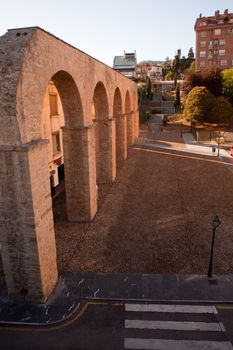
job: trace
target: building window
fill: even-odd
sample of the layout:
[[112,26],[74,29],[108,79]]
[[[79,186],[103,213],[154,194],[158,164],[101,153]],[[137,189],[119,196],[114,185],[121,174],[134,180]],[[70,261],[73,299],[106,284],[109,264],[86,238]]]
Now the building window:
[[206,41],[201,41],[200,43],[200,47],[206,47]]
[[215,46],[219,44],[219,41],[218,40],[214,40],[213,43]]
[[209,48],[212,48],[213,46],[213,41],[211,41],[213,40],[209,41]]
[[226,66],[227,64],[227,60],[221,60],[220,63],[221,66]]
[[228,34],[233,33],[233,27],[230,27],[225,30],[226,34]]
[[53,151],[53,154],[55,154],[61,151],[60,139],[60,135],[59,132],[57,133],[52,134]]
[[219,43],[221,46],[225,45],[225,39],[221,39]]
[[201,31],[200,34],[201,37],[204,38],[206,37],[206,31]]
[[219,56],[221,56],[225,55],[225,49],[221,49],[223,50],[219,50]]
[[205,67],[205,61],[201,61],[200,63],[200,67],[203,67],[201,68]]
[[58,115],[58,109],[57,98],[57,94],[49,94],[49,98],[50,112],[50,116]]
[[200,57],[206,57],[206,51],[200,51]]
[[221,29],[215,29],[214,31],[214,35],[221,35]]

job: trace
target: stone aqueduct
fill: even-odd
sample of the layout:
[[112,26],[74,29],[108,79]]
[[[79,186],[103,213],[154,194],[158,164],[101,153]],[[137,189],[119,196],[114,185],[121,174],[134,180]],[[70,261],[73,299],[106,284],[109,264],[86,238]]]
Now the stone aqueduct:
[[65,121],[63,133],[68,220],[73,221],[91,221],[97,210],[97,184],[112,182],[116,176],[116,160],[127,159],[127,145],[132,145],[138,136],[138,112],[136,84],[102,63],[37,27],[10,30],[0,38],[0,120],[1,124],[0,135],[0,236],[2,261],[9,295],[16,298],[26,293],[28,299],[37,302],[44,302],[52,291],[57,281],[56,249],[48,168],[47,147],[48,141],[41,137],[41,117],[44,94],[49,81],[54,83],[61,99]]

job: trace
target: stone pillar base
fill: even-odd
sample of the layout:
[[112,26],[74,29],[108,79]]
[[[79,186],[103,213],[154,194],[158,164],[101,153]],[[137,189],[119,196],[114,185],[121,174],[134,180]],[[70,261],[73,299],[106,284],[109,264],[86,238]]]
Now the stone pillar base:
[[96,159],[97,179],[97,183],[100,184],[112,183],[115,179],[116,175],[116,157],[115,128],[115,120],[110,118],[106,118],[102,120],[95,120],[95,135],[96,143],[95,141],[96,153]]
[[115,117],[116,123],[116,157],[118,161],[125,160],[127,159],[127,114],[122,114],[124,115],[119,115]]
[[65,183],[68,221],[81,222],[91,221],[95,215],[97,210],[96,181],[95,153],[94,134],[94,129],[92,124],[86,127],[74,128],[63,128],[64,165],[65,171]]
[[127,144],[128,146],[132,146],[134,143],[134,124],[133,111],[128,113],[127,114]]
[[0,146],[0,164],[2,175],[1,179],[2,185],[0,188],[0,225],[2,254],[2,258],[8,291],[9,295],[16,299],[22,299],[35,302],[45,302],[52,291],[57,281],[56,249],[49,178],[47,151],[47,141],[43,140],[39,140],[19,146]]

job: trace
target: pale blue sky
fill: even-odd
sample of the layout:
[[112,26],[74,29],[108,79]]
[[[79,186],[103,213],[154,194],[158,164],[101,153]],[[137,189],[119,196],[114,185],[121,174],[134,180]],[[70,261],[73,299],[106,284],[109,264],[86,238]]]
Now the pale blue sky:
[[38,1],[30,0],[0,0],[0,35],[4,34],[8,29],[13,28],[32,26],[39,26],[103,62],[111,66],[115,55],[122,55],[124,50],[129,52],[136,50],[138,61],[146,59],[157,60],[163,60],[168,56],[172,58],[176,49],[181,48],[185,56],[191,46],[195,49],[195,37],[193,28],[197,17],[201,13],[205,16],[213,15],[214,11],[219,9],[221,13],[227,8],[233,13],[233,0],[227,0],[101,0],[42,0]]

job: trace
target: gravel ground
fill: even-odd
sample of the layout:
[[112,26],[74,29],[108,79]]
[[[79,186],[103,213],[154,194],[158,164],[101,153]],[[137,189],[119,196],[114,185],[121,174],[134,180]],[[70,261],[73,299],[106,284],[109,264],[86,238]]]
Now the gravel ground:
[[[228,273],[233,272],[233,231],[232,203],[233,195],[233,174],[218,160],[208,157],[171,151],[156,150],[148,147],[135,146],[130,149],[128,159],[119,165],[117,179],[113,184],[100,187],[99,210],[93,221],[85,224],[70,223],[65,220],[64,197],[59,198],[55,205],[56,219],[56,235],[59,271],[131,272],[148,273],[206,273],[208,266],[209,252],[212,235],[212,218],[216,213],[221,217],[222,223],[216,234],[214,265],[214,273]],[[168,126],[163,133],[152,135],[147,135],[146,131],[141,132],[143,140],[158,142],[182,143],[179,127],[172,127]]]
[[[214,263],[214,273],[233,273],[233,174],[219,161],[210,157],[138,146],[130,147],[127,161],[118,164],[116,181],[110,185],[99,186],[98,212],[94,219],[91,223],[71,223],[66,220],[65,197],[64,193],[57,198],[54,203],[54,214],[59,272],[70,271],[161,273],[207,273],[209,254],[212,235],[212,228],[211,219],[216,213],[221,217],[222,223],[216,232]],[[150,143],[169,143],[185,147],[180,136],[180,126],[167,126],[162,133],[148,135],[145,129],[141,132],[141,139]]]

